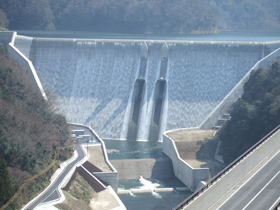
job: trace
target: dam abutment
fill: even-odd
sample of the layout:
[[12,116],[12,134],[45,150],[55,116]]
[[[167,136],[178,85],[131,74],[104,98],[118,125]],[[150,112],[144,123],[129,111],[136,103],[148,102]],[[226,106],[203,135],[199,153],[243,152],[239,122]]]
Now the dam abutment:
[[265,57],[256,62],[255,64],[245,75],[236,85],[225,97],[219,104],[212,112],[204,121],[200,126],[201,129],[212,129],[220,118],[222,118],[224,114],[229,112],[231,107],[236,100],[241,97],[243,93],[243,87],[244,85],[248,80],[252,71],[257,69],[266,67],[271,64],[275,59],[280,57],[280,48],[277,48],[277,49],[270,53]]
[[[23,52],[29,54],[30,46],[31,46],[32,38],[28,37],[20,36],[17,35],[17,32],[0,32],[0,42],[1,42],[7,47],[9,55],[26,69],[28,70],[29,74],[30,77],[38,91],[46,101],[47,97],[44,90],[40,80],[34,67],[32,62],[29,60],[29,56],[26,56]],[[21,50],[17,48],[18,44],[21,48]],[[24,41],[19,41],[19,40],[23,40]]]

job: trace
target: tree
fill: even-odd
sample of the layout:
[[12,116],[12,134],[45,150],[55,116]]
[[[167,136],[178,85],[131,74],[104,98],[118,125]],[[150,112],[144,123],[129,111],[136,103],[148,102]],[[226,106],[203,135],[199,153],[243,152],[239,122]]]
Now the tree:
[[0,9],[0,30],[7,29],[9,24],[8,20],[6,16],[6,15],[2,9]]
[[221,152],[226,163],[229,163],[235,159],[252,146],[280,123],[280,62],[275,62],[270,67],[258,69],[252,72],[249,79],[244,86],[244,92],[242,96],[234,105],[231,114],[231,118],[219,132],[218,134],[222,142],[221,147]]
[[[40,172],[44,169],[51,163],[55,153],[55,148],[65,146],[71,142],[68,142],[69,132],[65,118],[55,113],[52,107],[51,101],[46,102],[32,82],[27,71],[10,57],[4,47],[0,47],[0,149],[1,153],[0,166],[0,196],[1,206],[11,195],[9,177],[10,176],[14,189],[16,189],[21,185],[23,180],[32,176]],[[13,205],[8,207],[10,209],[16,209],[22,206],[21,201],[25,202],[45,185],[47,180],[49,180],[51,173],[47,172],[42,178],[36,180],[32,183],[32,187],[26,187],[23,193],[18,196],[21,198],[16,200]],[[71,154],[71,149],[62,151],[62,158],[67,159]],[[3,165],[3,158],[9,168],[10,175],[7,176],[7,171]]]
[[1,156],[0,158],[0,207],[4,205],[11,197],[13,194],[13,189],[10,178],[9,173],[7,169],[7,166],[5,161]]

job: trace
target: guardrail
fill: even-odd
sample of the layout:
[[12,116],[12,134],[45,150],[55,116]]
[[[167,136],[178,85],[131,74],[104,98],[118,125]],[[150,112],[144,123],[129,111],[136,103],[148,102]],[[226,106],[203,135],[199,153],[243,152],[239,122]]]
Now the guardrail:
[[260,140],[245,152],[230,164],[223,170],[214,177],[209,181],[208,181],[206,185],[191,195],[185,200],[178,205],[178,206],[174,208],[174,210],[178,210],[182,209],[192,202],[194,199],[198,197],[212,185],[225,175],[226,175],[228,171],[229,171],[233,168],[244,159],[248,156],[247,155],[251,153],[256,149],[262,144],[267,141],[270,137],[278,131],[280,130],[280,125],[279,125],[275,128]]

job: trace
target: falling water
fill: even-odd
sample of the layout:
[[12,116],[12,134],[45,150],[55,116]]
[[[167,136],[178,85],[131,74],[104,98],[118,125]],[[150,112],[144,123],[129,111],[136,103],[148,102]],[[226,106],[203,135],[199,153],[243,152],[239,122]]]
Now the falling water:
[[139,180],[142,185],[140,188],[140,189],[147,190],[151,190],[154,197],[159,198],[161,198],[161,195],[158,193],[154,191],[154,190],[160,186],[160,184],[156,183],[154,183],[146,179],[141,176],[140,176]]
[[[68,121],[86,124],[90,125],[102,138],[127,139],[131,125],[134,125],[135,132],[132,136],[136,139],[147,140],[152,133],[154,112],[158,114],[157,133],[155,140],[162,140],[162,131],[173,129],[198,126],[234,86],[263,55],[263,45],[251,44],[234,45],[225,43],[221,44],[199,43],[188,42],[176,43],[132,41],[114,41],[46,39],[33,39],[31,48],[25,51],[33,63],[44,88],[50,90],[57,99],[57,108],[59,112],[65,115]],[[158,106],[162,110],[156,110],[155,105],[159,99],[157,93],[162,93],[162,105]],[[164,91],[157,88],[157,84],[160,79],[165,80]],[[164,60],[162,48],[168,49]],[[142,58],[144,50],[146,58]],[[24,46],[18,41],[18,46]],[[163,75],[162,70],[166,71]]]

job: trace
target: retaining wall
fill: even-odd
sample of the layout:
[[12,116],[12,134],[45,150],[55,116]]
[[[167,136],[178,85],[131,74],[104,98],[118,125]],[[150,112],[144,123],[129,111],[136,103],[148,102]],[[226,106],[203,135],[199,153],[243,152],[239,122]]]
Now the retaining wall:
[[175,176],[188,187],[191,191],[195,191],[197,187],[202,180],[206,180],[209,176],[209,168],[194,168],[181,159],[176,147],[174,140],[167,136],[165,131],[163,135],[163,152],[168,156],[171,158],[173,166]]
[[90,126],[74,123],[68,123],[68,124],[80,127],[80,128],[87,129],[101,144],[101,146],[104,158],[107,165],[108,165],[112,172],[98,172],[92,173],[101,180],[109,185],[117,192],[118,182],[118,173],[111,163],[110,162],[107,155],[105,143],[103,141],[95,132]]
[[118,185],[118,181],[115,180],[118,180],[118,172],[109,172],[111,173],[105,172],[96,172],[92,174],[104,182],[109,185],[113,188],[116,193],[117,191]]
[[222,117],[224,113],[227,113],[232,105],[236,100],[242,96],[243,92],[243,87],[244,85],[248,80],[250,76],[251,71],[258,68],[265,67],[272,63],[274,59],[280,56],[280,48],[277,48],[277,49],[262,59],[257,62],[250,70],[237,84],[227,95],[219,104],[210,114],[206,119],[199,127],[202,129],[212,129],[215,124],[218,120],[218,119]]
[[111,160],[111,162],[117,170],[119,179],[137,179],[141,176],[145,178],[169,178],[174,177],[172,162],[170,159],[166,157],[167,158],[149,159],[143,159],[115,160]]
[[102,183],[96,178],[89,173],[84,167],[80,166],[78,167],[77,167],[74,173],[71,177],[69,181],[67,183],[63,188],[63,190],[69,190],[70,185],[71,187],[72,182],[76,177],[76,173],[79,173],[89,184],[96,192],[99,192],[107,188],[106,187],[103,183]]

